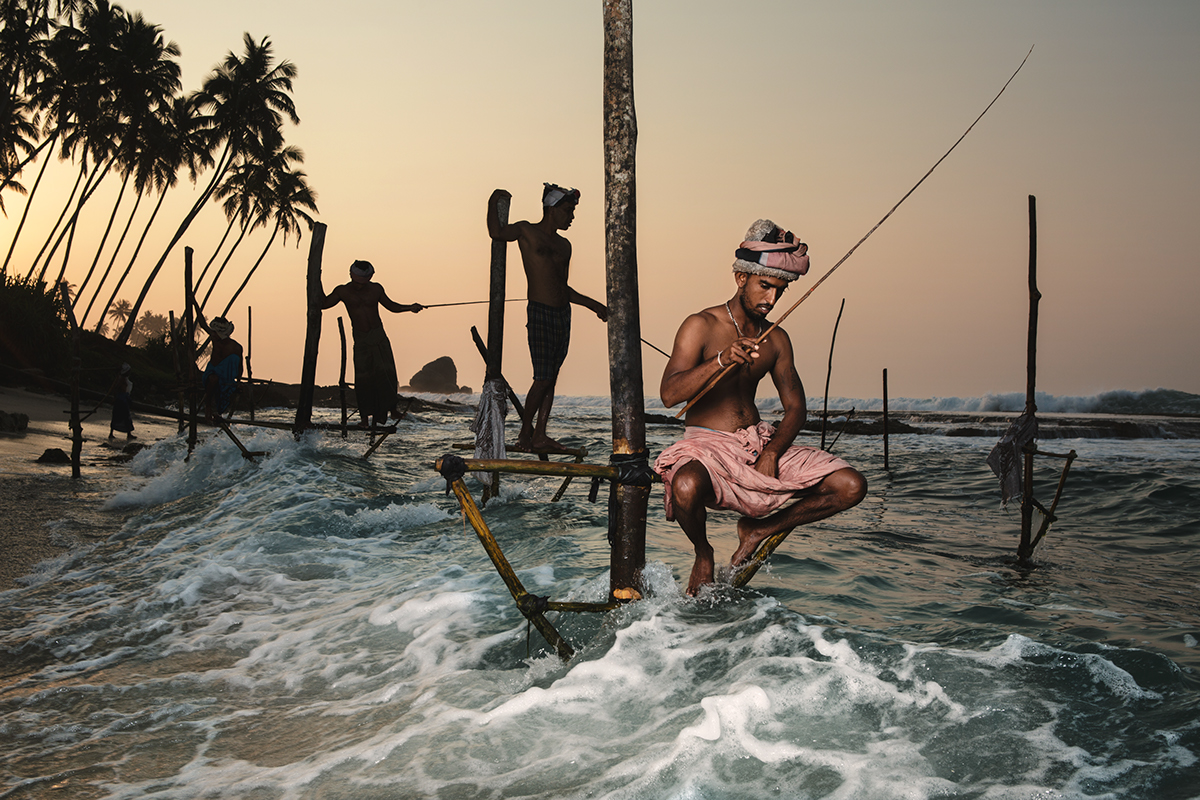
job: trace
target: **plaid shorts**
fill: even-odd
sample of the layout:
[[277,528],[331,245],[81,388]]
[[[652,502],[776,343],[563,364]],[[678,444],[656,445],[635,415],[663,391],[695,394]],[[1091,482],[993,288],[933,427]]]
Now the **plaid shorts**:
[[552,307],[538,302],[529,301],[527,311],[527,321],[528,341],[535,380],[544,381],[555,380],[567,354],[569,346],[571,321],[571,306]]

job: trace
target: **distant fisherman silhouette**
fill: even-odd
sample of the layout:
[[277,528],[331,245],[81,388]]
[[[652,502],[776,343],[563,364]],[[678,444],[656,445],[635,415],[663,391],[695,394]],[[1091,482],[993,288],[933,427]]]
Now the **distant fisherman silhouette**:
[[342,302],[352,323],[355,395],[359,410],[361,427],[374,426],[385,423],[389,414],[397,418],[398,382],[393,352],[379,313],[379,305],[394,313],[419,312],[425,307],[418,304],[402,305],[391,300],[382,286],[372,281],[375,270],[370,262],[358,260],[350,266],[350,281],[337,287],[323,298],[321,308],[326,309]]

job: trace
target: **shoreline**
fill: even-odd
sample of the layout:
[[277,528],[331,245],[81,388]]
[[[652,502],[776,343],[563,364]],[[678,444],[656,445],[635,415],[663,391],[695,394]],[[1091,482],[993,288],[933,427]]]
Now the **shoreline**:
[[[70,454],[69,400],[56,395],[0,385],[0,410],[28,415],[30,423],[23,433],[0,432],[0,503],[6,511],[0,517],[0,593],[37,580],[35,566],[47,560],[63,557],[103,540],[121,528],[132,512],[104,510],[103,504],[127,477],[124,434],[108,442],[111,407],[101,408],[83,423],[84,437],[79,480],[72,477],[70,463],[44,463],[37,461],[47,449],[58,448]],[[174,433],[174,426],[139,416],[135,421],[135,442],[149,444]]]

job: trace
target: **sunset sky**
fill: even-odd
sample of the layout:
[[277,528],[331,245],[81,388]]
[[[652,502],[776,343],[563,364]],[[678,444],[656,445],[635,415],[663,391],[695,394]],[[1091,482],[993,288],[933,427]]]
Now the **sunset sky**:
[[[1181,1],[845,2],[634,0],[638,234],[642,337],[667,351],[684,316],[733,295],[732,253],[755,218],[769,217],[809,242],[813,269],[783,296],[785,309],[860,239],[954,143],[1034,47],[1026,67],[966,140],[875,234],[786,321],[809,396],[822,393],[834,321],[845,298],[830,390],[834,396],[877,398],[884,367],[892,397],[968,396],[1024,391],[1028,247],[1027,196],[1037,196],[1041,292],[1038,388],[1057,396],[1160,387],[1200,393],[1200,267],[1195,240],[1200,199],[1200,3]],[[486,198],[498,186],[514,193],[512,219],[539,219],[542,181],[578,187],[583,194],[573,228],[572,286],[605,301],[602,132],[602,5],[596,0],[343,1],[133,0],[125,8],[139,10],[182,48],[184,90],[195,90],[227,51],[241,52],[243,32],[272,39],[276,55],[299,67],[294,97],[302,124],[285,129],[288,142],[301,148],[328,232],[324,254],[326,291],[346,279],[350,261],[367,258],[394,301],[430,304],[487,299],[490,243],[485,228]],[[254,377],[298,382],[303,348],[307,231],[300,246],[278,244],[230,315],[243,335],[246,305],[252,306]],[[459,382],[479,389],[484,371],[468,328],[486,329],[486,304],[385,316],[402,384],[425,363],[448,354],[459,367]],[[577,307],[570,355],[559,380],[560,395],[608,394],[604,324]],[[522,395],[531,381],[522,303],[507,305],[504,375]],[[61,199],[40,198],[24,261],[37,249],[75,174],[69,164],[51,166]],[[183,247],[179,247],[145,306],[153,311],[181,310]],[[224,216],[214,204],[183,240],[204,263],[225,228]],[[319,382],[337,382],[337,309],[325,312]],[[221,307],[267,238],[260,232],[241,249],[238,280],[216,290]],[[656,398],[665,357],[645,349],[645,395]],[[519,253],[509,249],[508,297],[526,297]],[[191,200],[182,189],[158,232],[164,243]],[[24,201],[8,194],[5,248]],[[79,255],[67,277],[77,282],[91,259]],[[90,224],[100,226],[109,207],[97,200]]]

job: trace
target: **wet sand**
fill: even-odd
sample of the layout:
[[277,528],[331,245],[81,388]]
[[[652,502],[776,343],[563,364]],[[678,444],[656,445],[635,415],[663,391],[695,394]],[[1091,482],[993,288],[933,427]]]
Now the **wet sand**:
[[[0,593],[36,579],[36,568],[41,562],[61,557],[109,536],[123,525],[128,513],[103,510],[103,504],[128,478],[125,434],[108,440],[111,406],[105,405],[83,422],[84,437],[80,479],[72,478],[71,463],[38,463],[46,449],[57,448],[70,456],[69,399],[60,396],[0,386],[0,410],[29,416],[28,428],[22,433],[0,432],[0,538]],[[135,441],[147,444],[173,434],[176,426],[169,421],[135,415]],[[94,406],[84,405],[80,412],[86,414]]]

